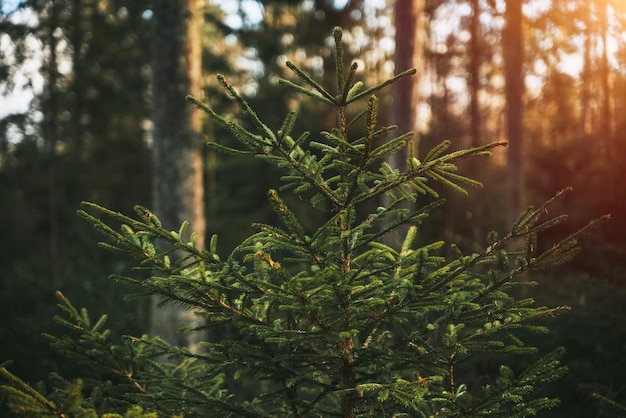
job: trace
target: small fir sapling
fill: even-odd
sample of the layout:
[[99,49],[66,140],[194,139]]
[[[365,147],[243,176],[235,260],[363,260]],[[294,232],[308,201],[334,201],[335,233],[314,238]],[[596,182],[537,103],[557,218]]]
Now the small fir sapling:
[[[173,416],[292,417],[421,416],[472,417],[493,416],[524,417],[554,406],[557,401],[539,395],[541,384],[563,375],[564,367],[559,364],[560,348],[540,358],[528,356],[537,350],[524,344],[522,331],[547,332],[540,320],[564,311],[565,307],[535,307],[531,299],[514,297],[514,288],[534,284],[520,278],[524,273],[568,260],[578,251],[577,238],[609,217],[595,220],[542,253],[536,253],[537,233],[565,221],[564,215],[542,220],[549,206],[564,195],[565,190],[537,208],[528,207],[505,237],[491,233],[483,251],[446,259],[439,255],[446,243],[438,241],[416,246],[420,225],[428,221],[428,214],[443,203],[436,189],[439,184],[462,193],[481,184],[456,172],[458,160],[485,156],[505,141],[448,153],[449,142],[442,143],[419,160],[414,154],[408,133],[395,134],[393,126],[378,126],[378,90],[415,72],[411,69],[368,89],[356,79],[357,64],[344,68],[341,29],[335,28],[336,92],[330,92],[294,64],[286,63],[300,81],[279,80],[282,85],[336,109],[336,127],[314,135],[293,132],[297,113],[290,111],[277,131],[264,124],[242,96],[221,76],[217,78],[248,120],[247,126],[226,120],[193,96],[187,99],[238,140],[240,149],[212,142],[208,145],[228,154],[251,154],[283,169],[282,188],[267,193],[280,225],[256,224],[258,232],[246,239],[224,260],[217,255],[217,238],[213,236],[207,249],[198,247],[185,222],[176,232],[163,227],[155,214],[138,205],[136,219],[87,202],[79,214],[108,237],[105,248],[140,258],[139,268],[155,271],[149,279],[113,276],[117,280],[136,285],[145,295],[162,295],[164,303],[178,303],[195,310],[205,321],[209,337],[198,353],[168,344],[157,336],[127,337],[113,344],[104,328],[105,316],[92,325],[85,310],[78,310],[59,292],[64,317],[56,318],[76,335],[50,338],[55,349],[86,366],[84,378],[68,382],[56,375],[51,381],[52,389],[35,390],[2,367],[0,373],[8,382],[2,386],[11,411],[27,416],[35,414],[54,416],[110,414],[104,416]],[[486,357],[504,363],[510,355],[527,355],[528,366],[518,372],[503,364],[488,376],[478,375],[471,367],[473,359]],[[326,214],[315,227],[306,226],[284,197],[291,193]],[[407,148],[406,169],[392,168],[385,160],[403,148]],[[408,228],[399,249],[386,244],[385,238],[402,227]],[[522,251],[509,252],[510,242],[524,241]],[[174,250],[185,257],[169,259]],[[431,196],[426,205],[417,196]],[[389,205],[377,205],[385,195]]]

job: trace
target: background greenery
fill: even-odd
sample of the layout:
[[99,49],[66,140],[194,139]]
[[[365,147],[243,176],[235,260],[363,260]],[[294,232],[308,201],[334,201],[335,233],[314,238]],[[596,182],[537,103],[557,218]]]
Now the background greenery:
[[[106,279],[109,274],[125,272],[129,262],[100,250],[95,244],[99,237],[74,215],[82,199],[130,214],[133,204],[150,205],[150,49],[150,0],[23,1],[16,11],[2,3],[0,22],[0,90],[9,106],[0,123],[0,362],[12,360],[11,371],[34,383],[51,371],[67,371],[72,367],[53,355],[41,333],[54,333],[55,290],[59,290],[96,316],[107,312],[114,334],[141,334],[147,321],[147,307],[141,300],[123,301],[129,290]],[[571,0],[551,3],[526,1],[526,74],[524,166],[527,200],[535,204],[570,184],[575,192],[562,204],[573,229],[602,214],[612,213],[611,224],[583,242],[583,253],[567,268],[545,272],[532,296],[542,305],[572,305],[572,312],[553,321],[552,332],[540,342],[547,349],[564,344],[570,373],[551,388],[564,402],[548,416],[613,416],[590,396],[593,391],[626,404],[626,317],[624,281],[626,237],[624,194],[626,101],[625,39],[620,35],[626,26],[624,2]],[[367,57],[365,79],[378,80],[389,74],[392,51],[385,48],[393,18],[389,4],[364,1],[267,1],[241,3],[262,11],[262,21],[242,12],[239,22],[212,2],[206,9],[204,33],[205,99],[221,113],[230,113],[232,104],[214,87],[214,73],[225,72],[269,126],[277,126],[292,103],[276,82],[288,58],[321,77],[334,73],[323,65],[331,50],[320,46],[336,24],[345,27],[350,51]],[[503,23],[502,1],[481,1],[481,37],[477,49],[469,50],[468,31],[473,1],[425,1],[426,37],[422,74],[424,87],[421,100],[430,118],[422,118],[421,149],[451,138],[456,149],[471,143],[466,82],[470,56],[477,54],[480,64],[482,142],[503,138],[502,52],[499,37]],[[273,215],[266,204],[265,190],[276,185],[276,174],[254,159],[244,162],[205,152],[208,234],[218,233],[225,252],[251,232],[252,221],[273,223]],[[486,187],[467,198],[451,195],[435,226],[423,232],[425,241],[438,236],[467,249],[485,242],[488,230],[506,230],[505,156],[501,154],[488,166],[463,166],[464,173],[482,180]],[[23,113],[11,107],[13,88],[33,88],[34,99]],[[304,102],[302,113],[318,112],[319,117],[299,121],[298,129],[309,129],[327,117],[312,103]],[[206,140],[226,136],[215,127],[206,125]],[[552,246],[553,236],[543,236],[540,245]],[[609,10],[610,24],[604,24],[602,10]],[[381,97],[383,108],[391,98]],[[568,53],[579,59],[563,59]]]

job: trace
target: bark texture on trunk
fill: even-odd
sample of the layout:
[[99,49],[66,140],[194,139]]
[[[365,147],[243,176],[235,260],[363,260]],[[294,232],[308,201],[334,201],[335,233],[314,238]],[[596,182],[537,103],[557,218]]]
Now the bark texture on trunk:
[[[153,121],[154,125],[153,162],[153,209],[166,228],[177,230],[183,221],[188,220],[192,231],[198,234],[198,246],[204,246],[205,220],[203,200],[203,173],[201,133],[201,113],[186,103],[185,96],[189,94],[201,97],[201,33],[202,17],[199,0],[154,0],[153,5],[153,60],[152,64],[153,78]],[[154,299],[150,330],[152,335],[158,335],[171,343],[195,349],[199,336],[177,333],[180,327],[199,325],[199,320],[189,311],[172,304],[160,308],[156,306],[159,300]]]

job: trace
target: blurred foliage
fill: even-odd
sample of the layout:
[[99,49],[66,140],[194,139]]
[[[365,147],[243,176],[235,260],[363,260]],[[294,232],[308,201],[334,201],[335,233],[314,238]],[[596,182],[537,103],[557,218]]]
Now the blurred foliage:
[[[123,210],[138,202],[148,203],[150,198],[150,155],[146,140],[146,123],[151,115],[147,100],[149,77],[149,53],[144,46],[148,35],[148,23],[142,16],[148,3],[144,1],[120,1],[115,4],[85,0],[61,2],[27,1],[11,14],[0,18],[5,31],[2,40],[20,51],[11,66],[15,80],[25,76],[32,86],[44,85],[35,89],[36,96],[25,114],[11,114],[2,120],[0,164],[0,229],[3,237],[0,255],[0,339],[5,342],[0,350],[0,359],[14,361],[14,368],[31,382],[45,377],[44,370],[59,371],[62,366],[50,352],[41,334],[56,329],[50,319],[54,290],[61,289],[99,313],[110,312],[116,335],[129,330],[139,331],[146,319],[145,305],[140,303],[126,304],[121,301],[126,290],[106,280],[110,270],[125,272],[129,264],[100,251],[92,245],[95,235],[77,221],[75,213],[80,201],[87,197]],[[29,73],[29,66],[39,61],[39,73]],[[55,55],[48,52],[52,44],[56,46]]]
[[563,417],[611,417],[624,416],[618,410],[598,400],[597,394],[621,405],[626,405],[626,374],[626,330],[624,326],[626,289],[622,283],[578,272],[575,267],[551,272],[541,279],[534,296],[539,304],[549,304],[558,301],[572,307],[571,313],[555,318],[553,333],[531,341],[544,349],[558,343],[567,348],[562,363],[568,367],[568,373],[562,381],[549,385],[547,393],[552,396],[558,395],[561,399],[561,405],[542,416],[559,418]]

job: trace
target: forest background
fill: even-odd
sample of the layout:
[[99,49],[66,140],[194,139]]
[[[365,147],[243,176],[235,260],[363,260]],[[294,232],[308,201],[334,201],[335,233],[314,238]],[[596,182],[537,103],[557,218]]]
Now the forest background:
[[[410,124],[418,131],[420,151],[449,138],[456,149],[508,138],[512,145],[485,165],[465,165],[463,173],[481,180],[486,186],[463,198],[451,192],[444,208],[420,235],[425,242],[441,237],[467,251],[485,242],[489,230],[502,232],[510,228],[511,214],[521,205],[542,202],[567,185],[575,190],[562,204],[572,230],[605,213],[612,213],[610,225],[582,242],[583,252],[571,264],[533,278],[541,283],[530,295],[541,305],[570,305],[573,311],[550,322],[552,333],[538,337],[540,347],[566,346],[569,375],[547,389],[563,400],[559,408],[548,413],[552,417],[612,416],[590,396],[595,392],[622,404],[626,403],[626,332],[626,225],[625,220],[626,104],[626,4],[618,0],[505,1],[493,0],[425,0],[405,3],[419,6],[419,18],[413,30],[417,46],[406,62],[418,67],[419,81]],[[11,370],[33,384],[53,371],[71,374],[71,367],[51,351],[42,333],[56,333],[54,291],[58,290],[97,316],[106,312],[114,334],[142,334],[148,327],[150,312],[149,300],[123,298],[131,291],[107,279],[108,274],[126,272],[133,261],[104,252],[95,244],[100,238],[74,214],[84,199],[128,214],[137,203],[151,208],[153,162],[151,58],[151,0],[28,0],[15,5],[0,3],[0,93],[3,97],[0,124],[0,363],[12,359]],[[389,77],[402,56],[395,48],[395,24],[402,24],[393,2],[382,0],[231,0],[191,2],[202,7],[202,97],[222,115],[235,111],[232,104],[216,87],[214,75],[223,72],[268,123],[278,127],[284,114],[297,104],[277,83],[278,77],[288,77],[284,63],[289,59],[321,78],[332,76],[329,37],[334,26],[342,26],[349,53],[361,60],[359,77],[370,85]],[[233,159],[202,151],[206,234],[218,234],[225,253],[251,232],[253,222],[273,223],[274,213],[266,206],[266,190],[277,185],[279,175],[255,160]],[[301,130],[318,130],[328,118],[313,102],[299,102],[300,114],[317,115],[299,120]],[[516,68],[523,77],[516,113],[507,81]],[[381,96],[381,107],[394,124],[394,91]],[[217,128],[206,123],[202,128],[205,141],[228,140]],[[23,109],[15,106],[18,91],[31,91],[34,97]],[[510,4],[523,6],[521,19],[513,26]],[[543,236],[539,245],[552,246],[552,236]],[[517,174],[521,181],[513,188],[509,180]],[[509,131],[512,119],[517,117],[517,130]]]

